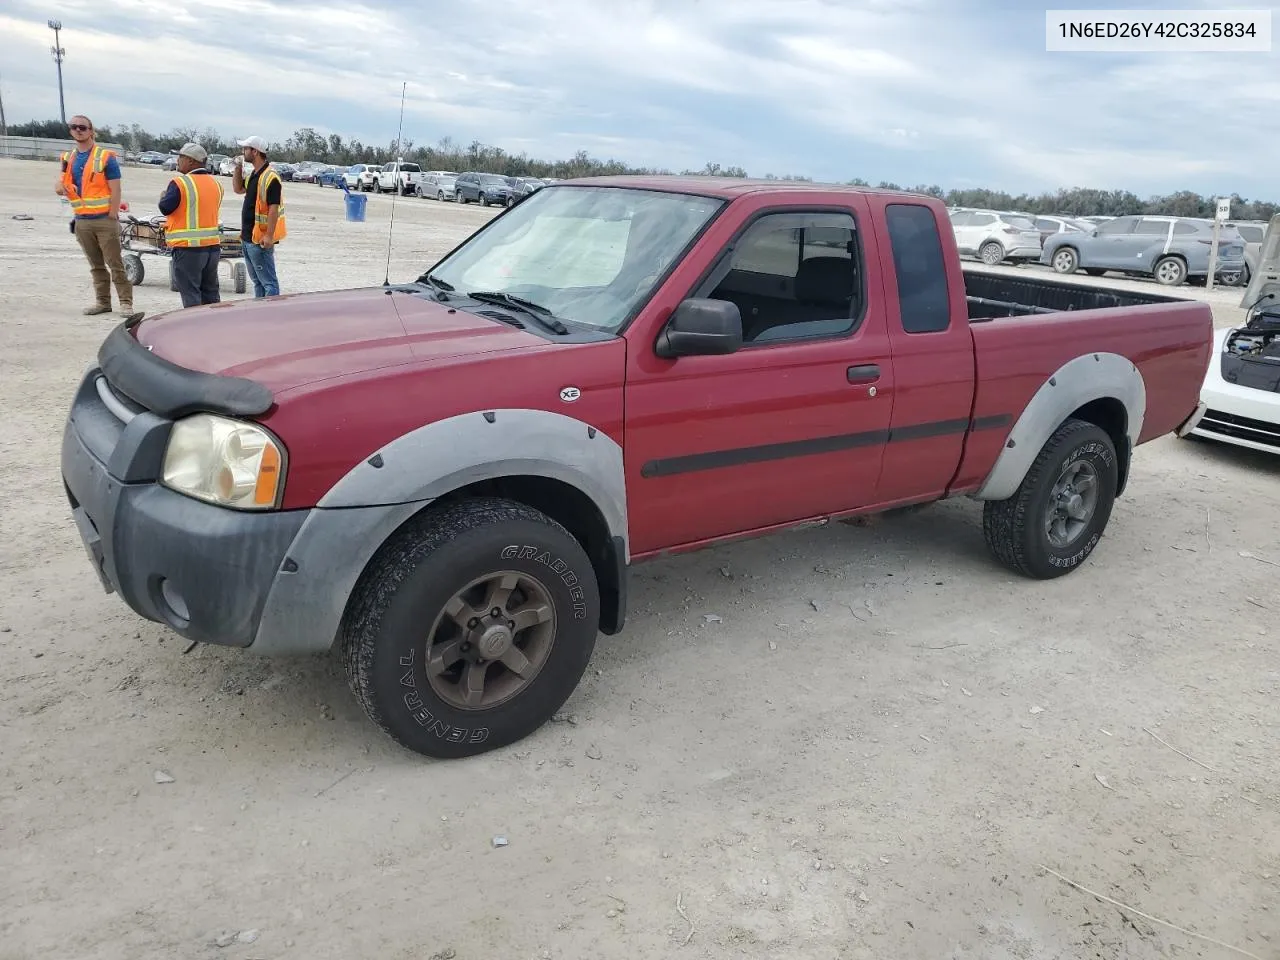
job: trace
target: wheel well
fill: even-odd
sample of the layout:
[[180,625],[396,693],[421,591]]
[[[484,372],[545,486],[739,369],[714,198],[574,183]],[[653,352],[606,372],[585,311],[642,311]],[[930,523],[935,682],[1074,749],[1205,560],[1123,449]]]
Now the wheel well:
[[1128,437],[1128,413],[1123,403],[1115,398],[1102,398],[1083,405],[1072,413],[1070,417],[1091,423],[1106,432],[1112,441],[1118,456],[1118,480],[1116,496],[1120,496],[1124,490],[1127,482],[1132,451]]
[[612,635],[620,631],[625,614],[625,549],[620,539],[613,538],[602,513],[592,500],[576,487],[562,481],[541,476],[517,475],[479,481],[452,491],[433,502],[440,503],[475,496],[495,496],[519,502],[538,510],[559,523],[582,545],[590,560],[599,586],[601,598],[601,632]]

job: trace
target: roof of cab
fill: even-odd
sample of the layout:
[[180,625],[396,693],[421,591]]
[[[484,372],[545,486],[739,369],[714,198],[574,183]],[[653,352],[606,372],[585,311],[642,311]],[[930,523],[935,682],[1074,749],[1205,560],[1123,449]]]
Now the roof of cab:
[[563,186],[588,186],[639,189],[682,193],[731,199],[751,194],[784,192],[807,193],[853,193],[879,195],[931,197],[911,191],[901,191],[840,184],[770,179],[733,178],[705,175],[626,175],[622,176],[600,176],[569,179],[557,184]]

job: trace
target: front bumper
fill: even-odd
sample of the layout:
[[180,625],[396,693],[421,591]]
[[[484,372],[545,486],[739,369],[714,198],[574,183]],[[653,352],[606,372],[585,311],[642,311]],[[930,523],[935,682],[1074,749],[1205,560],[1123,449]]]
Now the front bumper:
[[240,647],[251,645],[274,578],[309,511],[250,513],[220,508],[175,492],[157,483],[171,422],[145,411],[129,410],[134,416],[126,423],[104,403],[97,382],[100,372],[94,370],[82,380],[65,427],[61,455],[62,476],[73,517],[104,590],[117,593],[141,617],[165,624],[188,639]]
[[60,468],[72,515],[103,590],[117,594],[141,617],[164,624],[188,639],[249,649],[264,655],[310,654],[330,649],[338,633],[349,596],[372,556],[389,536],[429,501],[363,507],[250,513],[213,506],[172,491],[157,482],[172,421],[128,402],[111,390],[96,365],[81,379],[64,432]]
[[[1203,415],[1189,432],[1195,436],[1280,455],[1280,394],[1229,383],[1216,376],[1210,376],[1201,390],[1201,402],[1205,408]],[[1215,353],[1214,363],[1220,359]]]

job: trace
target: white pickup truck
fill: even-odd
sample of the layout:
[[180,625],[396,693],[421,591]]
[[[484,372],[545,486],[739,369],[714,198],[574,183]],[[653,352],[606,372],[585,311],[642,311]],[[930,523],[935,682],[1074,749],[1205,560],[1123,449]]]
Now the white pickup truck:
[[399,161],[383,165],[381,171],[375,175],[373,182],[375,192],[393,192],[397,190],[403,196],[417,193],[419,183],[423,180],[424,175],[419,165],[414,163]]

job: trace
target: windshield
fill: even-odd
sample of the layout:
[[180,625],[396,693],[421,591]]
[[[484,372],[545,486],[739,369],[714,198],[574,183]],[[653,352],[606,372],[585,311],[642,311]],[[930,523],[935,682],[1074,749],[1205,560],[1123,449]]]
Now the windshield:
[[643,302],[683,250],[725,203],[713,198],[621,188],[551,186],[538,191],[496,219],[430,271],[432,277],[451,285],[461,294],[479,291],[508,293],[542,305],[563,321],[616,332]]

